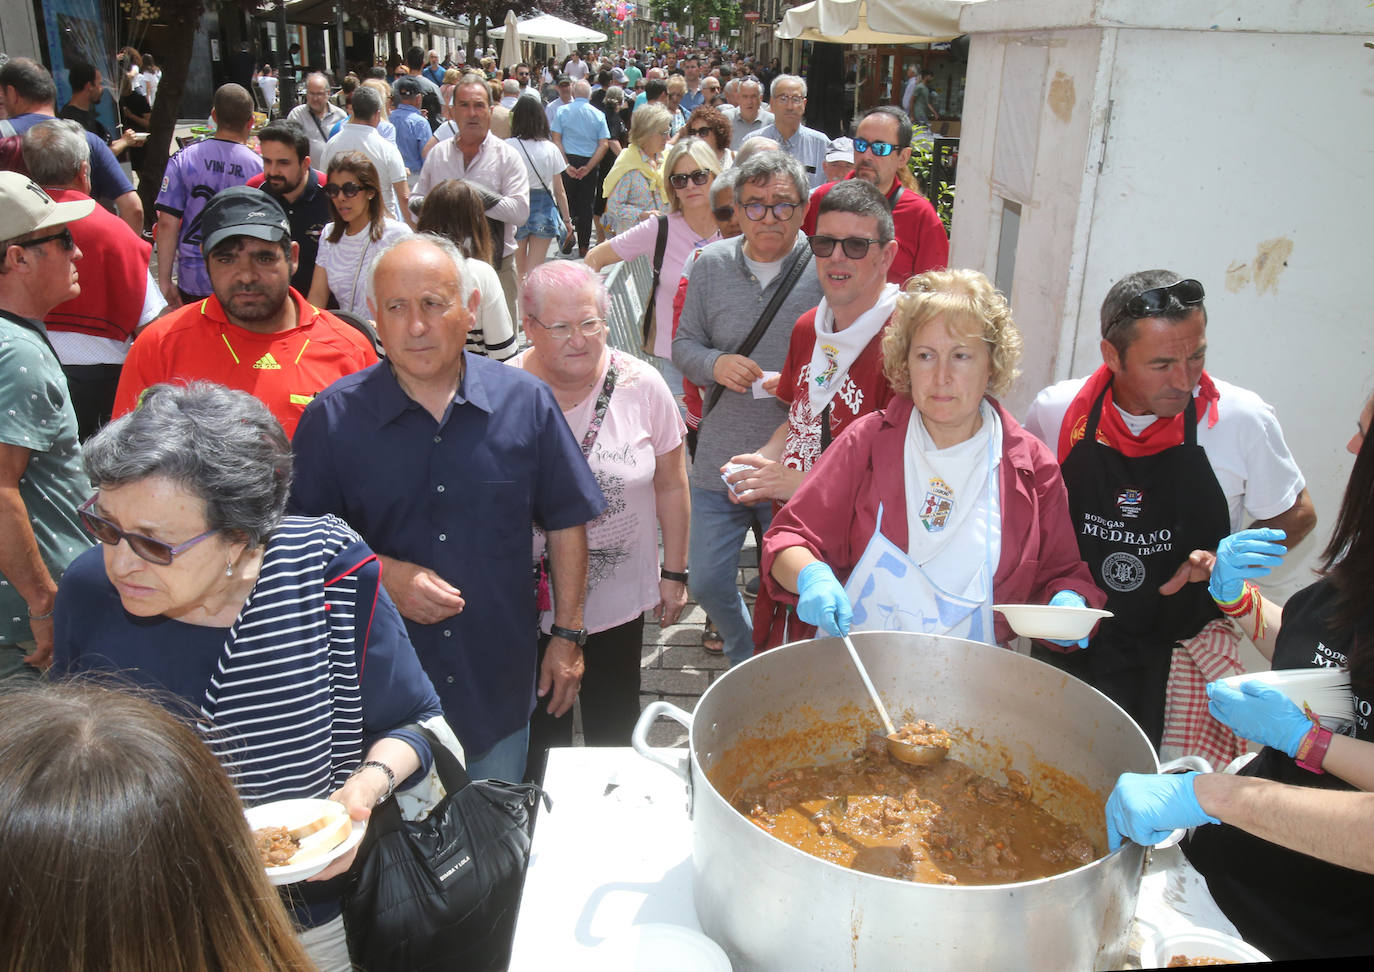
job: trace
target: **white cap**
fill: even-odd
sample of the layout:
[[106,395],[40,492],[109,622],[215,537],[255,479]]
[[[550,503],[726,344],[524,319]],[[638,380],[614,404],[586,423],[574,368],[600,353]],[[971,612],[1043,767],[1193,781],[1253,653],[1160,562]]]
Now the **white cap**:
[[847,137],[840,137],[831,141],[827,149],[824,159],[826,163],[839,161],[854,162],[854,150],[853,141]]
[[57,203],[37,184],[27,176],[13,171],[0,171],[0,240],[10,240],[43,229],[81,219],[93,211],[96,202],[90,199]]

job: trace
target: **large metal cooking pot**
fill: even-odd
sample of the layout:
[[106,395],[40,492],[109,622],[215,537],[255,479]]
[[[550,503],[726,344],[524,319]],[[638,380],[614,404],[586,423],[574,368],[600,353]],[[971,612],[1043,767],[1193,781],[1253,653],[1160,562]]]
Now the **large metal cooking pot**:
[[[756,657],[724,674],[701,698],[693,716],[662,701],[647,707],[633,735],[636,750],[685,776],[692,818],[695,908],[703,930],[727,950],[736,969],[1023,969],[1061,970],[1122,967],[1143,866],[1144,849],[1129,842],[1116,852],[1055,878],[982,887],[924,885],[853,871],[806,854],[765,833],[733,808],[726,798],[740,781],[790,766],[841,759],[876,727],[877,717],[840,640],[828,638],[790,644]],[[1052,667],[1001,648],[945,637],[871,631],[854,635],[855,646],[896,721],[924,718],[956,730],[951,756],[1000,781],[1009,767],[1030,775],[1038,803],[1077,825],[1106,853],[1102,804],[1120,772],[1157,772],[1154,748],[1133,721],[1103,694]],[[687,768],[647,747],[647,729],[662,714],[691,728]]]

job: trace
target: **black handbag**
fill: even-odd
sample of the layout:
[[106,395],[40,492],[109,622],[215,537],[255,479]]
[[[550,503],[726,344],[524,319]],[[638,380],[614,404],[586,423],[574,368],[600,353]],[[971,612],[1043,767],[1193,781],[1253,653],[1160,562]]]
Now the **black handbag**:
[[531,810],[541,795],[548,807],[548,798],[537,785],[471,780],[455,756],[425,728],[415,727],[430,741],[439,777],[448,793],[423,821],[404,821],[393,797],[374,809],[343,896],[343,912],[351,961],[366,972],[414,972],[456,969],[500,969],[506,967],[529,853]]

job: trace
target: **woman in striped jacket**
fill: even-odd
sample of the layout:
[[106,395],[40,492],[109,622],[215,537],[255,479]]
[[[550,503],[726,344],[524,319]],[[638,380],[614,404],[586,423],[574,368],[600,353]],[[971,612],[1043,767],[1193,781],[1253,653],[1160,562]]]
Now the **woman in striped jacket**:
[[[80,509],[86,527],[102,545],[78,556],[60,582],[55,611],[54,667],[61,673],[105,672],[165,694],[164,701],[197,723],[247,805],[288,798],[331,797],[346,805],[354,819],[363,819],[400,784],[427,770],[431,754],[421,735],[405,727],[441,713],[439,700],[415,655],[397,611],[381,587],[378,559],[344,522],[334,517],[284,517],[292,460],[289,442],[267,408],[250,395],[207,383],[156,385],[145,392],[139,408],[102,429],[84,448],[84,463],[97,492]],[[288,900],[308,951],[321,969],[349,968],[338,898],[351,853],[310,881],[289,887]]]

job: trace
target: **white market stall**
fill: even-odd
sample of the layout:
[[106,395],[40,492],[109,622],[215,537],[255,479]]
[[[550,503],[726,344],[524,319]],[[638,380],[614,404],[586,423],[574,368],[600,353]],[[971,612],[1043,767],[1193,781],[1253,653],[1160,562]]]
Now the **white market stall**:
[[[577,44],[604,44],[608,39],[607,34],[546,14],[542,14],[531,19],[517,22],[518,38],[522,43],[542,43],[554,46],[560,58],[566,56]],[[498,40],[506,38],[505,26],[489,31],[489,36]]]

